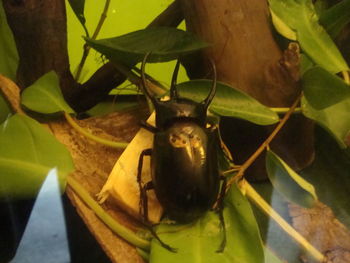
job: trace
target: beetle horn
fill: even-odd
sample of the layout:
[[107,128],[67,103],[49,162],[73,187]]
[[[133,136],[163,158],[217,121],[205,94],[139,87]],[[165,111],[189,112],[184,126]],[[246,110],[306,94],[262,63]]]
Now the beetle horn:
[[210,61],[210,62],[212,66],[213,72],[213,83],[210,92],[207,97],[202,103],[204,104],[205,108],[208,108],[215,95],[216,91],[217,77],[216,67],[215,64],[211,58]]
[[144,57],[144,58],[141,65],[141,88],[143,92],[151,101],[154,105],[158,102],[157,101],[154,96],[151,95],[147,87],[145,73],[145,66],[148,58],[151,53],[152,52],[148,52]]
[[178,93],[176,87],[177,78],[180,64],[180,62],[178,59],[173,73],[171,84],[170,91],[170,99],[178,98]]

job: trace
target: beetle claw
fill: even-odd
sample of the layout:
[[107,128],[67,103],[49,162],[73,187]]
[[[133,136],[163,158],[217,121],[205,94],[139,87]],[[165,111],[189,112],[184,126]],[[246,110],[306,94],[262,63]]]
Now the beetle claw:
[[178,252],[178,249],[176,248],[174,248],[162,242],[161,243],[162,247],[163,247],[171,252],[176,253]]

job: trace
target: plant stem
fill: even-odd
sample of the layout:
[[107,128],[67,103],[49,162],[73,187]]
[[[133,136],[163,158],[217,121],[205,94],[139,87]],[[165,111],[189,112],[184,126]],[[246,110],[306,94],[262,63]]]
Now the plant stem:
[[258,157],[265,149],[271,142],[282,128],[290,117],[296,108],[300,101],[302,97],[302,94],[300,94],[288,111],[280,121],[276,127],[266,140],[262,143],[255,153],[251,155],[248,159],[240,168],[237,174],[237,175],[234,176],[230,178],[227,184],[227,188],[228,190],[230,186],[235,181],[240,179],[243,176],[246,169],[250,167],[250,166]]
[[140,237],[132,231],[119,223],[104,210],[90,195],[72,176],[67,176],[67,183],[81,199],[86,203],[103,222],[114,232],[127,241],[133,245],[141,249],[146,250],[150,250],[150,242]]
[[265,214],[274,219],[277,224],[289,235],[297,242],[315,259],[319,262],[324,262],[325,256],[320,252],[301,235],[276,212],[255,190],[244,178],[239,182],[239,186],[243,193],[261,209]]
[[350,81],[349,72],[347,71],[343,71],[341,72],[345,83],[349,85],[350,85]]
[[98,143],[111,147],[119,149],[123,149],[127,147],[129,143],[125,142],[116,142],[99,137],[92,134],[77,124],[74,120],[68,113],[64,113],[64,115],[67,121],[76,131],[90,139]]
[[[97,25],[93,35],[90,39],[95,40],[97,37],[102,27],[104,22],[107,17],[107,14],[110,3],[110,0],[106,0],[103,12],[102,13],[99,21]],[[91,47],[86,44],[85,43],[83,49],[84,49],[82,57],[80,62],[78,66],[77,72],[75,78],[78,82],[82,72],[82,70],[83,68],[89,53],[90,48]]]
[[148,253],[145,251],[139,248],[136,248],[137,251],[140,256],[142,257],[144,261],[148,262],[149,260],[149,253]]

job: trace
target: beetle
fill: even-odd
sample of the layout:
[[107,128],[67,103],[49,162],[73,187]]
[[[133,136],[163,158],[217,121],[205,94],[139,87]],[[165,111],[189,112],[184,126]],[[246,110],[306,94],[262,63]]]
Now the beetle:
[[[213,83],[209,93],[205,99],[199,103],[187,98],[179,97],[176,84],[180,63],[178,59],[172,78],[170,90],[170,100],[163,101],[151,95],[147,87],[145,75],[145,66],[149,53],[144,58],[141,66],[142,90],[152,103],[156,113],[155,127],[146,123],[141,126],[154,134],[153,148],[143,150],[139,157],[137,180],[140,191],[140,212],[143,217],[144,223],[148,221],[147,191],[153,189],[168,218],[179,223],[187,223],[192,222],[200,217],[217,203],[218,211],[224,234],[223,240],[218,252],[223,251],[226,241],[225,226],[222,213],[223,208],[222,203],[226,185],[226,179],[219,174],[217,153],[218,137],[218,131],[216,125],[207,125],[207,110],[216,93],[216,71],[214,63],[212,63],[214,76]],[[142,185],[141,176],[144,156],[151,156],[151,181]],[[153,230],[152,233],[166,249],[175,250],[163,243]],[[223,181],[220,190],[220,180]]]

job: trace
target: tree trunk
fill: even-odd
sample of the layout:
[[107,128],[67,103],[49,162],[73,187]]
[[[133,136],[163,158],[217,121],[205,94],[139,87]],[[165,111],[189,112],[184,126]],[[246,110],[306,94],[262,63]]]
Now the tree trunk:
[[22,89],[30,85],[36,80],[44,74],[52,70],[56,71],[59,77],[62,91],[64,95],[68,96],[75,84],[73,77],[70,72],[67,47],[66,12],[64,0],[4,0],[3,4],[6,14],[8,23],[13,33],[19,56],[19,64],[17,72],[17,82]]
[[[204,55],[213,58],[217,67],[218,79],[229,84],[247,93],[266,105],[272,107],[289,107],[300,93],[300,87],[298,81],[298,64],[292,65],[298,59],[295,47],[288,51],[283,55],[273,36],[268,15],[267,1],[258,0],[180,0],[185,17],[187,28],[208,42],[212,44],[211,48],[206,50]],[[278,154],[296,169],[301,169],[310,163],[313,158],[313,124],[302,116],[293,116],[289,123],[271,145]],[[272,127],[259,127],[245,121],[223,118],[222,125],[222,131],[223,137],[233,151],[233,155],[237,163],[242,163],[249,157],[271,132]],[[207,67],[202,60],[198,60],[187,68],[189,75],[196,78],[201,76]],[[250,174],[261,175],[265,171],[263,159],[261,158],[254,165],[255,169],[250,169]]]

